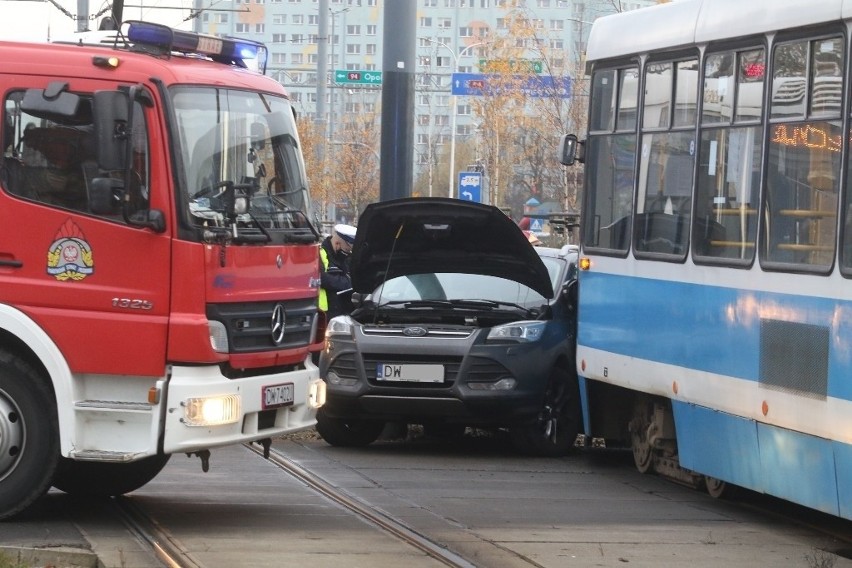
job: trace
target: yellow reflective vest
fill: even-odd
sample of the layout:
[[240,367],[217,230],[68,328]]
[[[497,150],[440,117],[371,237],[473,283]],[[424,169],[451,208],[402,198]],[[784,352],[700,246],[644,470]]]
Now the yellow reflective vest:
[[[327,292],[324,287],[320,287],[319,293],[318,306],[321,311],[326,312],[328,311],[328,297]],[[320,258],[322,266],[322,271],[324,272],[328,270],[329,263],[328,256],[326,250],[322,247],[320,247]]]

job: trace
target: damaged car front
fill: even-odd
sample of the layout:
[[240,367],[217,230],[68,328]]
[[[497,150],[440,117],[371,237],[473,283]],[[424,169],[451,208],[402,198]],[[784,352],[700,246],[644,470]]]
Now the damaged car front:
[[334,318],[328,323],[325,348],[320,358],[320,371],[327,384],[327,402],[318,416],[317,430],[331,445],[356,446],[374,442],[388,421],[421,425],[428,431],[463,431],[465,427],[507,428],[519,450],[540,455],[562,455],[572,448],[581,424],[574,352],[575,326],[576,250],[535,249],[512,220],[496,207],[446,198],[417,198],[370,204],[360,217],[352,261],[352,282],[357,306],[351,315]]

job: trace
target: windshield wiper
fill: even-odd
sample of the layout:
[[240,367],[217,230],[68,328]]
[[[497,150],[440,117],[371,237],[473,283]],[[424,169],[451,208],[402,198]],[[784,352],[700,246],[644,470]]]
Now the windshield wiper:
[[509,307],[516,308],[527,314],[533,313],[533,310],[515,303],[482,299],[457,299],[455,300],[396,300],[385,302],[375,307],[379,308],[391,305],[401,305],[405,308],[439,308],[462,309],[490,310],[501,307]]
[[466,299],[462,300],[452,300],[451,303],[455,306],[474,309],[508,307],[516,308],[527,314],[533,313],[533,310],[530,309],[516,303],[493,300],[481,299]]

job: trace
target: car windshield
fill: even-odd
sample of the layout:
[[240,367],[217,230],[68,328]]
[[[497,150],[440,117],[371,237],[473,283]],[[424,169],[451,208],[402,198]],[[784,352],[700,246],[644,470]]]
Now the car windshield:
[[[373,292],[372,299],[378,304],[400,304],[408,302],[433,301],[468,301],[472,300],[490,302],[527,308],[534,308],[547,303],[547,299],[528,287],[511,280],[486,275],[453,273],[424,273],[397,277],[389,280]],[[559,272],[558,266],[551,274],[553,278],[558,277]],[[547,259],[543,259],[547,265],[552,264]]]
[[248,209],[229,221],[240,226],[255,226],[265,231],[304,227],[307,221],[308,195],[304,166],[299,149],[299,141],[291,106],[285,98],[262,93],[206,87],[181,87],[171,90],[180,158],[178,164],[184,197],[192,222],[199,227],[221,227],[229,224],[228,207],[235,197],[247,197]]

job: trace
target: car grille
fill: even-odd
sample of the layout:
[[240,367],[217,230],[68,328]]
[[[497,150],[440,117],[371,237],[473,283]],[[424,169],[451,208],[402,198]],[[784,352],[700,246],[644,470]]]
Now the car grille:
[[[222,322],[226,327],[231,353],[247,353],[304,347],[310,344],[313,321],[317,311],[316,299],[304,299],[291,301],[212,304],[207,305],[207,316],[209,320]],[[285,317],[284,335],[281,341],[277,344],[273,341],[272,326],[273,310],[278,303],[284,307]]]
[[364,335],[373,336],[398,337],[406,337],[410,335],[405,330],[418,329],[425,330],[425,333],[413,336],[415,339],[421,337],[459,339],[467,339],[475,330],[475,328],[456,326],[452,326],[442,327],[430,325],[426,326],[406,325],[383,325],[381,326],[365,326],[361,328]]

